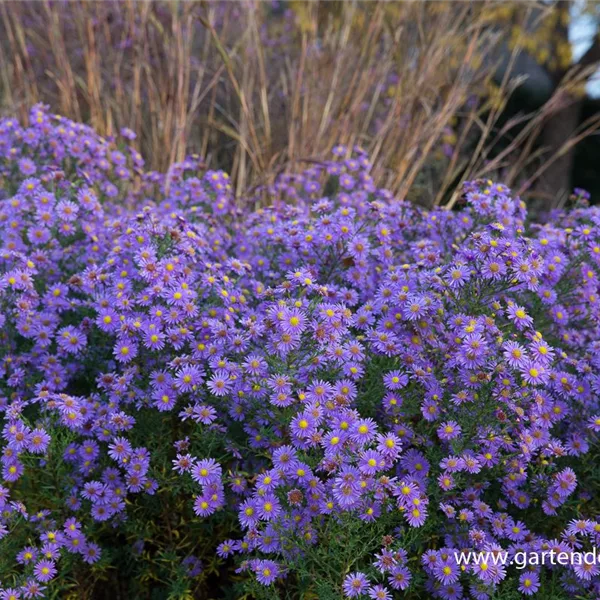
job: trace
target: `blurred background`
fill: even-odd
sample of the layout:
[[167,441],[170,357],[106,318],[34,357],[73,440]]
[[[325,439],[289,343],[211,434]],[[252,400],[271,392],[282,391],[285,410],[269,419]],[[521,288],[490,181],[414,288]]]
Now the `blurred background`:
[[152,169],[163,170],[189,153],[200,154],[208,165],[230,172],[238,197],[269,184],[278,173],[306,168],[307,164],[327,158],[334,144],[360,145],[372,155],[374,180],[400,196],[426,206],[461,202],[456,186],[461,180],[484,177],[502,180],[525,198],[534,211],[563,206],[573,187],[583,187],[600,197],[599,143],[600,112],[599,39],[600,4],[588,1],[377,2],[329,1],[218,2],[50,1],[0,1],[0,114],[26,119],[30,106],[41,101],[62,115],[89,124],[108,137],[127,126],[138,135],[133,143]]

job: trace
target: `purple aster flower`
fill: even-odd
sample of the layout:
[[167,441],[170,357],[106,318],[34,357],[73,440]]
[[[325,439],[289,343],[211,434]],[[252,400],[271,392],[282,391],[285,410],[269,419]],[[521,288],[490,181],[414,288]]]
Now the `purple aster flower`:
[[258,513],[261,519],[269,521],[276,518],[281,512],[281,506],[279,502],[275,496],[266,494],[267,495],[257,500],[258,508]]
[[135,140],[137,136],[135,132],[129,128],[125,127],[121,128],[120,133],[123,137],[129,140]]
[[100,547],[96,544],[92,542],[88,542],[85,546],[82,552],[83,558],[84,561],[89,564],[94,564],[99,560],[101,556],[101,552]]
[[29,437],[29,444],[28,448],[30,452],[37,454],[44,454],[47,449],[51,439],[49,434],[44,430],[40,428],[35,428],[31,433]]
[[208,387],[212,394],[219,396],[226,396],[232,386],[232,383],[228,372],[222,369],[218,369],[213,374],[207,384]]
[[56,212],[59,218],[64,221],[71,222],[76,221],[79,209],[76,204],[68,200],[61,200],[56,206]]
[[460,425],[454,421],[448,421],[442,424],[441,424],[437,431],[438,436],[441,440],[448,441],[460,437],[461,431]]
[[304,312],[295,308],[290,309],[285,309],[283,312],[280,321],[283,332],[294,335],[302,333],[306,327],[306,316]]
[[255,500],[247,500],[240,505],[239,513],[239,517],[240,523],[244,528],[249,528],[255,526],[259,519],[258,507]]
[[315,427],[315,422],[311,415],[305,413],[301,413],[293,418],[291,424],[291,431],[294,436],[302,438],[306,438],[311,436],[314,431]]
[[191,455],[189,454],[181,455],[183,454],[177,454],[176,459],[172,460],[173,468],[177,473],[182,474],[186,472],[190,472],[194,463]]
[[411,527],[421,527],[425,522],[427,518],[427,511],[425,507],[420,504],[415,506],[414,504],[406,510],[406,516],[408,523]]
[[355,572],[345,576],[343,584],[343,591],[346,598],[356,598],[365,593],[366,593],[369,587],[369,582],[366,575],[360,572]]
[[37,580],[41,582],[41,583],[45,583],[53,579],[56,574],[56,568],[54,562],[50,560],[40,560],[36,565],[34,569],[34,574]]
[[235,541],[229,539],[221,543],[217,548],[217,555],[222,558],[227,558],[232,555],[235,551],[237,545]]
[[17,562],[21,564],[29,564],[33,562],[37,559],[38,553],[37,549],[32,546],[27,546],[17,554]]
[[118,461],[123,461],[130,458],[132,452],[132,448],[130,442],[126,438],[120,437],[116,437],[109,445],[109,451],[108,453],[110,457]]
[[391,600],[392,596],[388,589],[384,586],[379,584],[369,588],[368,593],[369,598],[373,600]]
[[162,387],[155,390],[153,396],[154,401],[154,405],[158,410],[162,412],[169,411],[173,409],[177,401],[177,397],[175,393],[172,389],[166,387]]
[[186,572],[188,577],[195,577],[201,574],[203,570],[202,563],[200,559],[194,556],[188,556],[182,561],[182,565],[186,568]]
[[403,314],[404,318],[410,321],[414,321],[422,319],[427,313],[427,302],[425,297],[414,295],[407,299]]
[[115,345],[113,353],[117,361],[126,364],[132,361],[137,355],[137,345],[131,341],[126,339],[122,339]]
[[540,385],[544,383],[548,380],[549,376],[547,369],[540,363],[537,363],[533,361],[528,361],[521,369],[521,374],[525,382],[532,385]]
[[510,320],[515,324],[518,329],[522,330],[532,325],[534,320],[528,315],[523,307],[513,303],[509,305],[507,311],[507,315]]
[[408,377],[404,374],[398,371],[391,371],[384,376],[384,384],[387,389],[394,390],[400,389],[406,386],[408,382]]
[[523,594],[527,596],[534,595],[538,591],[540,587],[540,583],[538,574],[534,572],[526,572],[519,576],[519,585],[518,590]]
[[46,587],[41,585],[41,584],[33,579],[30,579],[25,582],[21,589],[24,597],[26,600],[38,598],[43,598]]
[[76,328],[70,326],[64,328],[59,331],[59,335],[57,339],[60,347],[69,353],[75,354],[81,351],[85,347],[87,340],[84,334]]
[[190,392],[203,382],[201,369],[199,367],[192,365],[181,368],[177,373],[175,379],[178,389],[182,392]]
[[18,161],[19,170],[22,174],[27,176],[34,175],[37,169],[34,161],[28,158],[23,158]]
[[503,346],[503,354],[509,365],[514,368],[522,368],[528,361],[528,356],[525,348],[516,342],[508,341]]
[[465,285],[465,283],[469,280],[470,276],[470,269],[464,265],[455,265],[449,269],[446,278],[449,287],[454,289],[458,289]]
[[359,464],[359,469],[367,475],[373,475],[385,467],[386,464],[382,456],[379,452],[372,450],[366,450],[361,456]]
[[200,484],[207,484],[216,480],[220,480],[222,472],[221,467],[214,459],[205,459],[197,462],[193,467],[191,471],[192,478]]
[[271,560],[260,560],[255,563],[254,569],[258,581],[263,585],[269,585],[276,580],[280,573],[280,569],[278,564]]
[[203,424],[208,425],[215,421],[217,417],[217,413],[215,409],[211,406],[203,404],[196,404],[193,409],[193,413],[192,417],[195,421]]
[[375,437],[377,426],[373,419],[361,419],[356,421],[353,427],[351,436],[353,440],[361,444],[365,444],[371,441]]
[[388,578],[388,582],[393,589],[398,590],[405,590],[410,584],[411,579],[411,575],[408,569],[401,565],[393,568],[391,575]]

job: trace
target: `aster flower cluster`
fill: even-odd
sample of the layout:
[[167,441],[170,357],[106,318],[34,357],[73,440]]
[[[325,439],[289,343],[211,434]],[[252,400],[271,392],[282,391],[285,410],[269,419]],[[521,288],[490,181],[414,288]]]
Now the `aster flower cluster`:
[[598,474],[593,459],[600,429],[600,348],[599,321],[600,213],[577,191],[577,205],[543,225],[527,222],[526,206],[504,186],[481,180],[464,184],[464,206],[458,211],[426,210],[394,198],[372,182],[369,158],[358,148],[335,147],[332,159],[255,192],[271,199],[266,209],[237,208],[226,173],[206,170],[196,156],[172,167],[167,174],[145,171],[141,157],[128,145],[129,131],[113,141],[35,106],[28,127],[8,119],[0,121],[0,315],[2,466],[0,493],[0,598],[36,598],[68,588],[73,571],[82,578],[111,568],[123,546],[129,560],[151,571],[167,563],[160,575],[192,592],[210,581],[204,561],[237,571],[256,598],[266,586],[272,599],[284,585],[328,597],[388,599],[401,592],[435,598],[491,598],[501,589],[595,597],[600,591],[598,566],[565,565],[516,571],[496,565],[458,565],[456,555],[461,551],[529,552],[585,550],[600,543],[600,510],[594,495]]

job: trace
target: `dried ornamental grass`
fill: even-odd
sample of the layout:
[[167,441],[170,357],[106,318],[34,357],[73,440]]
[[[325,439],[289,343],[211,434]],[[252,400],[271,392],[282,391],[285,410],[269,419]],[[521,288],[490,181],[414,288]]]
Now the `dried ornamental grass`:
[[[291,3],[289,9],[253,2],[9,2],[0,2],[0,77],[5,113],[26,118],[30,106],[40,101],[74,120],[91,124],[101,135],[114,136],[125,126],[138,134],[134,144],[151,168],[163,171],[190,152],[199,154],[210,167],[229,171],[237,198],[246,190],[273,182],[278,173],[302,171],[306,160],[325,161],[333,144],[360,145],[374,161],[372,176],[378,185],[426,206],[456,202],[452,194],[458,180],[498,176],[526,194],[575,143],[597,130],[597,119],[591,120],[550,151],[539,144],[544,125],[590,76],[590,68],[566,77],[543,107],[532,113],[501,122],[502,111],[520,81],[509,68],[501,81],[493,82],[508,37],[507,63],[512,66],[521,52],[531,51],[542,60],[545,41],[532,48],[534,37],[522,25],[534,19],[543,34],[553,22],[554,7],[533,2],[506,4],[501,11],[496,3],[411,2]],[[511,140],[506,147],[499,148],[499,140]]]

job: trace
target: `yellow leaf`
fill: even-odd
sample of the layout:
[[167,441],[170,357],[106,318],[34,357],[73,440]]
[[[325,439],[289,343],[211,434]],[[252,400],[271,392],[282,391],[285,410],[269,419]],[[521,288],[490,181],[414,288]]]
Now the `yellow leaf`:
[[315,33],[317,24],[313,14],[311,3],[301,0],[293,0],[289,3],[291,9],[295,15],[301,31],[307,33]]

